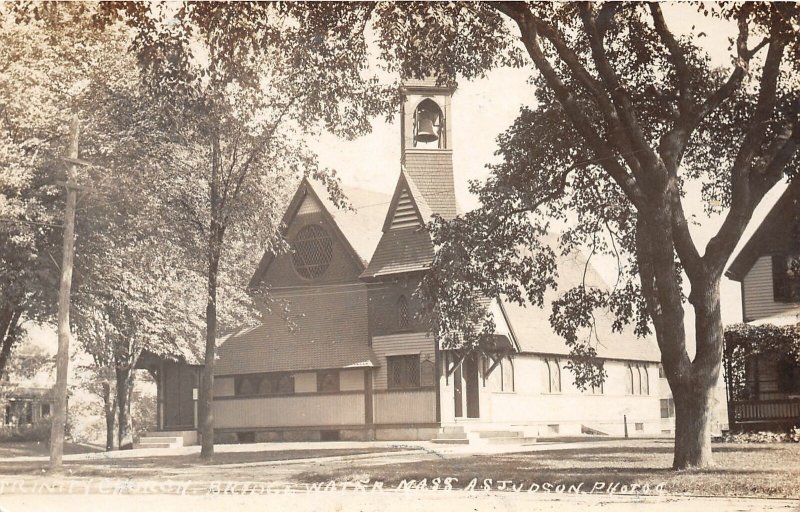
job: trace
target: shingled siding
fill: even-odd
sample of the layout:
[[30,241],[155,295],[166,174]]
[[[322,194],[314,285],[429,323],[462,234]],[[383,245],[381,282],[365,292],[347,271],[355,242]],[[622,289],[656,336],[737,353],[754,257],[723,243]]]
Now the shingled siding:
[[751,321],[766,317],[790,314],[800,314],[800,304],[775,302],[774,299],[771,256],[760,256],[743,280],[744,308],[745,321]]
[[411,177],[433,212],[441,215],[447,219],[457,216],[457,208],[454,191],[454,184],[452,150],[443,150],[407,149],[404,154],[404,166],[406,171]]
[[352,425],[360,425],[365,423],[365,401],[363,392],[352,392],[348,393],[294,396],[243,398],[232,398],[214,401],[215,429],[256,429],[278,427],[318,427]]
[[426,332],[405,332],[396,334],[384,336],[374,336],[372,339],[372,347],[380,365],[375,371],[374,390],[383,390],[387,389],[387,367],[386,356],[420,354],[422,360],[428,359],[433,360],[435,356],[434,352],[435,350],[433,340]]
[[405,296],[408,302],[409,312],[409,327],[406,331],[421,331],[426,329],[415,317],[420,308],[422,303],[413,295],[419,283],[419,278],[400,275],[397,278],[370,284],[367,289],[369,316],[369,331],[372,337],[399,334],[398,317],[398,301],[401,296]]
[[288,241],[292,241],[301,228],[310,224],[316,224],[322,226],[330,236],[333,242],[331,262],[326,271],[316,279],[307,279],[299,275],[294,268],[291,254],[287,253],[277,256],[269,267],[263,280],[265,284],[275,287],[334,284],[356,282],[361,270],[358,266],[349,252],[334,234],[334,227],[330,225],[325,216],[320,211],[296,215],[285,236]]

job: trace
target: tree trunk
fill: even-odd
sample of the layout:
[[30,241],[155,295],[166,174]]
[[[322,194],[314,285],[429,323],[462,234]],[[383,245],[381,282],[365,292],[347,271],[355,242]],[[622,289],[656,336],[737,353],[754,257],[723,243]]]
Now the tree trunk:
[[0,316],[0,340],[2,343],[2,348],[0,348],[0,380],[4,374],[13,349],[18,339],[18,334],[19,324],[22,312],[22,308],[13,309],[8,308],[6,313],[5,307]]
[[106,451],[113,451],[115,448],[115,420],[117,404],[116,399],[112,398],[111,387],[110,383],[106,381],[102,383],[102,397],[104,405],[104,411],[106,423]]
[[133,372],[131,368],[125,366],[116,368],[116,372],[118,427],[118,441],[120,450],[132,449],[133,445],[133,431],[131,413],[132,380]]
[[[206,345],[204,364],[201,381],[200,401],[199,405],[201,422],[200,429],[202,441],[201,458],[207,460],[212,459],[214,454],[214,428],[213,405],[213,386],[217,323],[216,310],[218,266],[219,262],[219,245],[212,240],[211,255],[209,259],[208,290],[206,317],[207,322]],[[217,236],[212,234],[213,239]]]
[[676,429],[673,467],[677,469],[709,467],[713,465],[711,445],[711,425],[714,391],[720,376],[723,348],[723,329],[720,306],[719,277],[707,277],[705,282],[692,282],[692,290],[689,299],[695,310],[696,354],[692,362],[690,377],[672,387],[676,410]]
[[713,388],[700,388],[695,389],[685,388],[673,390],[676,417],[675,422],[675,441],[673,465],[673,469],[699,468],[712,466],[713,462],[711,448],[710,425],[710,413],[713,394]]

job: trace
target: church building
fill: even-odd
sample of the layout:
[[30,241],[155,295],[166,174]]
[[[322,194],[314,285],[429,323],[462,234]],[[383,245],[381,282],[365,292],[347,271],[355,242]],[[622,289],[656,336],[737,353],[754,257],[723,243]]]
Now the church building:
[[[252,276],[251,289],[267,288],[272,300],[259,325],[239,330],[219,341],[214,384],[215,436],[219,442],[250,442],[292,440],[432,440],[455,443],[488,442],[496,438],[527,440],[548,435],[603,434],[653,435],[663,433],[659,381],[659,352],[653,338],[638,339],[631,330],[612,332],[610,317],[597,317],[597,350],[608,376],[602,387],[580,391],[567,368],[569,349],[549,325],[549,302],[543,309],[493,301],[490,306],[498,329],[492,343],[478,354],[443,349],[417,316],[420,306],[414,292],[431,263],[435,249],[424,226],[436,214],[450,220],[459,213],[454,190],[452,119],[454,87],[438,86],[434,81],[411,80],[404,82],[401,115],[401,165],[396,169],[397,179],[395,190],[382,194],[344,188],[353,210],[336,209],[318,185],[303,179],[284,213],[284,235],[292,250],[279,255],[266,253]],[[196,430],[199,366],[161,361],[157,365],[160,431]],[[562,257],[558,263],[559,291],[575,285],[584,277],[591,286],[608,286],[581,254]]]

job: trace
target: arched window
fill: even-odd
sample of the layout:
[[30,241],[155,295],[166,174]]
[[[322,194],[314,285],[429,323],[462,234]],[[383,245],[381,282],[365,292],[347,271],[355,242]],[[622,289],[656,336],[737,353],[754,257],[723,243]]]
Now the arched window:
[[427,98],[419,103],[414,113],[414,138],[413,143],[415,147],[441,148],[445,148],[445,140],[444,117],[440,108],[433,100]]
[[640,366],[636,365],[634,376],[634,394],[638,395],[642,395],[642,378]]
[[266,375],[261,378],[259,386],[258,394],[263,395],[273,394],[276,392],[275,387],[275,379],[270,376]]
[[408,301],[405,295],[401,295],[397,302],[397,328],[400,330],[406,330],[410,328],[410,319],[409,306]]
[[238,388],[238,394],[243,396],[252,395],[256,394],[257,388],[257,377],[241,377]]
[[626,367],[627,372],[626,385],[626,390],[627,394],[634,394],[634,383],[633,368],[629,363]]
[[641,370],[642,374],[642,395],[650,395],[649,384],[649,376],[648,371],[646,366],[643,366]]
[[561,392],[561,375],[559,363],[558,359],[547,359],[546,362],[548,370],[548,392],[553,393],[557,393]]

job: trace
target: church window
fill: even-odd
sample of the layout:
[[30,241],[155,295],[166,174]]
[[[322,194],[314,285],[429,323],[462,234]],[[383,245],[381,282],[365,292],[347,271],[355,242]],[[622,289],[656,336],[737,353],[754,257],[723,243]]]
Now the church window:
[[235,394],[238,396],[244,396],[255,395],[258,390],[258,380],[259,380],[257,376],[242,376],[235,379]]
[[409,304],[407,299],[405,295],[401,295],[398,300],[397,305],[397,328],[400,330],[406,330],[410,328],[410,319]]
[[549,393],[561,393],[561,373],[558,359],[545,359],[548,375],[548,384],[547,388]]
[[416,353],[415,355],[387,356],[388,388],[393,389],[416,388],[420,386],[420,356]]
[[332,371],[322,371],[317,373],[317,390],[320,392],[333,392],[340,391],[339,373],[336,369]]
[[331,262],[333,245],[330,237],[326,230],[320,226],[312,224],[304,227],[299,231],[292,244],[293,251],[292,256],[294,266],[299,275],[308,279],[312,279],[321,276],[327,269]]

